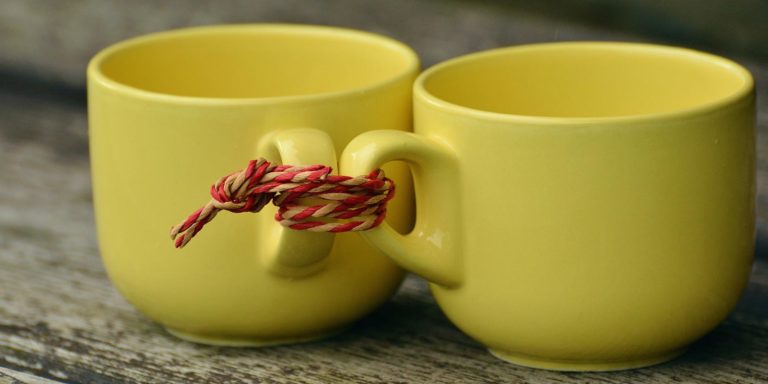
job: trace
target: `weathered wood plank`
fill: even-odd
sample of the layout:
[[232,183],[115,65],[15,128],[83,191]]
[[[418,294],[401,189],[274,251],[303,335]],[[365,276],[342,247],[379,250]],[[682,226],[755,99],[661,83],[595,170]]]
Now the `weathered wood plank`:
[[[187,383],[200,382],[324,383],[333,382],[438,382],[623,383],[627,382],[744,383],[768,382],[768,155],[763,150],[759,157],[758,215],[761,228],[755,267],[750,286],[736,312],[723,325],[693,347],[689,353],[673,362],[644,370],[612,373],[561,373],[527,369],[500,362],[450,324],[432,300],[424,282],[412,276],[392,301],[342,335],[317,343],[261,349],[239,349],[198,346],[173,338],[135,312],[112,288],[99,262],[94,232],[88,167],[86,121],[82,94],[64,90],[52,96],[21,81],[0,83],[0,382],[139,382]],[[551,34],[552,26],[524,20],[494,34],[485,32],[476,25],[496,25],[504,19],[479,9],[445,17],[432,31],[442,31],[456,25],[456,33],[469,34],[458,43],[437,32],[404,31],[418,49],[428,64],[466,51],[504,44],[563,38],[606,38],[603,33],[565,25],[560,37]],[[768,100],[765,88],[759,89],[759,148],[768,148]],[[750,64],[760,83],[768,79],[768,68],[761,64]],[[371,28],[386,31],[384,20]]]
[[[98,259],[91,206],[85,130],[84,108],[17,92],[0,95],[0,247],[0,365],[5,373],[23,371],[47,379],[71,382],[161,382],[168,383],[211,382],[317,383],[340,382],[503,382],[558,383],[579,382],[608,383],[630,382],[751,383],[768,382],[768,262],[764,259],[756,263],[751,285],[738,310],[721,326],[681,358],[670,363],[643,370],[612,373],[559,373],[521,368],[495,360],[481,346],[456,330],[443,316],[421,280],[411,277],[392,301],[342,335],[323,342],[261,349],[237,349],[200,346],[177,340],[135,312],[111,287]],[[761,167],[761,185],[765,183],[765,167]],[[19,376],[12,380],[24,381],[28,378]]]
[[55,384],[61,382],[51,380],[37,376],[32,375],[27,373],[15,371],[4,367],[0,367],[0,384]]

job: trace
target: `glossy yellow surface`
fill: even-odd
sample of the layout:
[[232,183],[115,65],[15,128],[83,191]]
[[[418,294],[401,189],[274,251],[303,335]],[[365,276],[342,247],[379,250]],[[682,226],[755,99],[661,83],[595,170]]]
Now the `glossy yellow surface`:
[[[279,25],[248,25],[197,28],[156,34],[119,43],[98,54],[89,65],[89,114],[94,196],[100,248],[108,274],[121,293],[144,314],[166,327],[173,333],[194,341],[230,345],[261,345],[305,340],[336,332],[376,308],[394,292],[402,279],[402,271],[354,233],[335,235],[284,230],[272,219],[276,208],[269,206],[258,215],[222,213],[183,250],[174,249],[168,229],[210,198],[206,190],[217,178],[244,167],[249,159],[260,157],[296,165],[321,163],[335,166],[337,153],[356,135],[371,129],[411,130],[411,86],[419,65],[412,50],[390,39],[366,33],[323,27]],[[410,177],[404,164],[386,170],[398,183],[400,197],[388,216],[391,224],[405,231],[411,226]]]
[[558,43],[501,49],[467,56],[437,65],[421,75],[415,85],[415,134],[390,131],[367,132],[351,142],[341,158],[342,172],[356,174],[397,158],[413,164],[417,201],[416,226],[406,237],[385,226],[364,233],[365,237],[407,268],[430,279],[437,302],[458,327],[493,350],[494,355],[522,365],[561,370],[607,370],[633,368],[670,360],[722,321],[734,307],[748,278],[754,242],[755,150],[753,83],[748,72],[731,61],[699,52],[675,48],[623,43]]

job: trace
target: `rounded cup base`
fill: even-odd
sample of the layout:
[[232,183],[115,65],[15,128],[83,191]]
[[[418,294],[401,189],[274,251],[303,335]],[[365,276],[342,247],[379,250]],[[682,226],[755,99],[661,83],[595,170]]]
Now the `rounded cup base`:
[[216,346],[239,347],[265,347],[310,342],[332,337],[342,332],[347,328],[338,329],[322,333],[296,337],[263,339],[259,338],[237,337],[238,336],[228,337],[194,334],[165,327],[165,330],[170,334],[180,339],[199,344],[203,344]]
[[565,360],[549,359],[521,354],[489,349],[489,352],[494,356],[500,359],[513,364],[533,368],[560,371],[615,371],[640,368],[663,363],[671,360],[683,354],[688,347],[666,353],[638,359],[626,360],[609,360],[605,361],[597,360]]

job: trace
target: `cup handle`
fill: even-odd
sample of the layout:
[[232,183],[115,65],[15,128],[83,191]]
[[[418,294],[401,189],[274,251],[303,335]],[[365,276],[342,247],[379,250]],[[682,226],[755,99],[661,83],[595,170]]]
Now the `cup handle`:
[[[276,275],[289,278],[305,277],[318,272],[322,269],[335,241],[335,234],[293,230],[281,226],[274,221],[274,212],[268,214],[274,207],[265,207],[263,214],[257,215],[257,220],[263,220],[261,227],[267,233],[259,237],[263,241],[258,245],[261,259],[267,270]],[[321,130],[310,128],[295,128],[276,131],[266,135],[258,143],[256,153],[272,162],[301,166],[320,164],[335,167],[337,162],[334,144],[329,135]]]
[[340,164],[341,174],[356,175],[366,174],[390,161],[401,160],[409,163],[415,181],[417,214],[415,227],[408,235],[402,235],[393,229],[386,221],[376,228],[360,232],[363,237],[406,269],[424,277],[434,283],[448,287],[458,286],[462,281],[460,259],[462,243],[460,195],[457,163],[455,155],[450,147],[436,140],[406,132],[391,130],[381,130],[363,133],[350,142],[342,154]]

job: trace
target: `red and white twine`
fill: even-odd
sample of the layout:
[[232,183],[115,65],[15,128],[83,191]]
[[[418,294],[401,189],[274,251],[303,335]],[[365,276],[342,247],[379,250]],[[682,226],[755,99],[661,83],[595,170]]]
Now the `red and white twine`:
[[[385,219],[387,202],[394,197],[394,183],[384,176],[383,170],[376,170],[365,176],[352,177],[331,175],[332,168],[321,165],[304,166],[274,165],[264,159],[250,160],[247,168],[221,178],[210,188],[212,199],[182,222],[172,228],[170,234],[177,248],[183,247],[209,222],[222,210],[238,213],[247,212],[258,212],[271,201],[279,208],[275,218],[280,224],[292,229],[334,233],[366,230],[377,226]],[[304,205],[299,199],[306,198],[325,200],[322,204]]]

